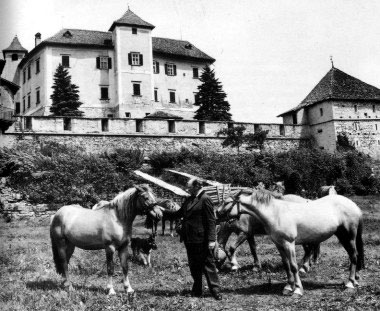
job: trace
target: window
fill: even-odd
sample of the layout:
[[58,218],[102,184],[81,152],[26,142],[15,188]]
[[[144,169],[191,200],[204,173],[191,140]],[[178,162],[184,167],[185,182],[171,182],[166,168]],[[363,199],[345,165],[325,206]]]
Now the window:
[[23,97],[23,112],[25,112],[26,108],[26,104],[25,97]]
[[132,52],[128,54],[128,59],[129,65],[136,66],[142,66],[143,64],[143,55],[137,52]]
[[357,105],[354,105],[354,111],[357,112],[358,110],[358,109]]
[[193,78],[199,78],[199,73],[198,68],[193,68]]
[[145,115],[146,117],[150,115],[150,113],[145,113]]
[[376,123],[375,125],[375,129],[377,132],[378,128],[378,125]]
[[168,123],[168,129],[169,133],[175,133],[175,121],[173,120],[169,120]]
[[356,122],[354,124],[354,130],[360,130],[359,124],[360,123]]
[[199,133],[201,134],[205,134],[205,123],[206,122],[202,121],[200,122],[199,123]]
[[102,119],[101,122],[101,127],[103,132],[108,132],[108,119]]
[[36,104],[37,106],[40,102],[40,89],[36,89]]
[[65,67],[69,68],[70,66],[70,59],[69,55],[62,55],[62,66]]
[[26,117],[25,120],[25,129],[28,130],[32,130],[32,118],[30,117]]
[[36,62],[36,73],[37,75],[40,71],[40,59],[37,59]]
[[134,28],[133,26],[132,30],[132,34],[137,34],[137,28]]
[[199,94],[198,93],[194,93],[194,100],[196,104],[199,100]]
[[170,103],[175,103],[175,99],[176,101],[175,96],[175,91],[169,91],[169,96],[170,100],[169,98]]
[[64,118],[64,125],[63,123],[64,127],[64,130],[67,131],[71,131],[71,118]]
[[320,116],[323,116],[323,108],[320,108]]
[[18,54],[12,54],[11,57],[12,62],[13,61],[17,61],[18,59]]
[[136,120],[136,132],[143,132],[143,120]]
[[153,73],[155,74],[159,74],[159,62],[155,60],[153,62]]
[[114,118],[114,115],[112,114],[107,114],[107,118]]
[[366,113],[364,113],[364,117],[367,117],[369,115]]
[[29,92],[28,96],[27,100],[28,99],[27,105],[28,103],[28,106],[26,107],[30,108],[31,106],[31,96]]
[[20,102],[16,102],[15,110],[15,114],[20,114]]
[[285,136],[285,129],[284,125],[280,124],[282,125],[279,125],[279,131],[281,136]]
[[156,88],[154,91],[154,101],[157,102],[158,102],[158,91]]
[[112,59],[109,57],[106,56],[96,57],[96,68],[99,69],[103,70],[107,70],[112,68]]
[[297,124],[297,113],[294,113],[292,114],[293,124]]
[[140,83],[133,83],[133,96],[141,96]]
[[23,72],[23,83],[27,82],[26,81],[26,69],[24,69]]
[[172,64],[168,63],[170,64],[165,64],[165,74],[171,76],[176,76],[177,74],[176,69],[176,65]]
[[376,111],[376,106],[374,104],[372,107],[373,112],[375,113]]
[[323,131],[323,129],[318,129],[317,131],[318,133],[322,133]]
[[254,124],[254,133],[261,131],[260,130],[260,125],[258,124]]
[[31,67],[29,64],[28,69],[28,80],[31,79]]
[[108,87],[101,87],[101,100],[108,100],[109,98],[108,91]]
[[130,118],[131,117],[131,113],[130,112],[126,112],[125,114],[126,118]]

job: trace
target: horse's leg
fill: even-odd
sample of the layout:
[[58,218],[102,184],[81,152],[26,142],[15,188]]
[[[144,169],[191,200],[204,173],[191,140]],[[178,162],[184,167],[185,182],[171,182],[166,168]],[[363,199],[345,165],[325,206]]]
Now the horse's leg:
[[231,270],[234,271],[238,270],[239,266],[236,256],[236,251],[239,246],[247,240],[247,235],[243,232],[239,232],[236,241],[233,245],[231,245],[229,249],[230,259],[232,266]]
[[170,236],[173,237],[174,237],[173,224],[174,220],[172,219],[170,219]]
[[295,242],[285,242],[284,248],[285,250],[286,255],[289,260],[290,267],[291,273],[293,276],[293,280],[290,280],[289,279],[289,283],[292,281],[294,282],[295,288],[293,294],[296,298],[303,295],[303,288],[301,280],[299,276],[295,249]]
[[292,273],[291,273],[289,260],[286,253],[284,248],[282,245],[275,243],[276,246],[281,256],[284,268],[287,275],[287,283],[283,290],[283,295],[290,296],[293,294],[294,280]]
[[128,274],[128,244],[130,243],[126,243],[119,249],[118,253],[120,261],[121,267],[122,265],[123,277],[123,283],[125,290],[126,288],[127,293],[133,293],[134,291],[131,286],[129,281]]
[[69,279],[68,270],[68,261],[67,254],[71,251],[69,250],[68,249],[68,242],[65,238],[61,238],[57,241],[58,247],[58,253],[61,260],[63,271],[63,275],[64,281],[63,283],[64,287],[67,287],[69,291],[73,290],[72,284],[71,283]]
[[162,236],[164,236],[165,232],[165,223],[166,221],[163,217],[161,221],[162,223]]
[[66,240],[66,258],[68,265],[70,260],[70,259],[75,249],[75,245]]
[[304,275],[308,274],[307,273],[310,269],[310,260],[313,248],[312,249],[312,245],[308,244],[303,244],[304,254],[304,256],[302,260],[302,266],[299,270],[299,274]]
[[348,288],[353,288],[358,285],[358,283],[355,278],[356,273],[357,259],[358,253],[356,247],[356,236],[355,232],[350,232],[341,226],[337,231],[336,234],[340,242],[343,246],[347,252],[350,258],[350,270],[348,282],[344,285]]
[[147,263],[148,267],[151,267],[151,253],[150,251],[147,255]]
[[106,255],[108,280],[107,289],[109,289],[108,295],[115,295],[116,293],[114,289],[113,284],[112,278],[114,273],[114,268],[113,255],[115,250],[113,246],[110,246],[105,249]]
[[261,267],[261,263],[257,255],[256,246],[254,235],[251,235],[247,237],[247,240],[252,254],[254,259],[254,265],[258,267],[261,271],[262,265]]

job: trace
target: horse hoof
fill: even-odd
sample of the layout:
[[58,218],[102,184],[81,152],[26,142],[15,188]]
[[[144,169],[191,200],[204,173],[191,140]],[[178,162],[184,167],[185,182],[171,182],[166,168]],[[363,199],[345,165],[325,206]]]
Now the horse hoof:
[[302,297],[303,295],[303,290],[299,289],[301,288],[296,288],[293,293],[293,298],[298,299]]
[[286,296],[292,296],[293,294],[293,290],[292,288],[288,283],[284,288],[282,292],[283,295]]
[[302,266],[299,270],[299,275],[304,276],[308,273],[306,271]]
[[112,296],[116,295],[116,293],[114,289],[112,288],[110,288],[108,295],[108,296]]
[[345,282],[345,285],[346,289],[355,289],[355,287],[352,281],[349,280],[346,284]]

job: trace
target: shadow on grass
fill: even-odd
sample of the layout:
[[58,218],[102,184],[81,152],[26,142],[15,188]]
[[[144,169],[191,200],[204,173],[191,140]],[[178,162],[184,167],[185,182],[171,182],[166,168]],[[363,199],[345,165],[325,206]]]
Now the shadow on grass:
[[[51,291],[62,290],[66,290],[66,289],[62,284],[62,282],[58,282],[53,280],[37,280],[33,281],[30,281],[26,283],[26,287],[31,290],[38,290]],[[72,284],[75,291],[80,290],[90,291],[96,293],[106,293],[106,292],[105,288],[97,287],[99,286],[90,285],[86,286],[84,285]]]
[[[281,282],[275,281],[275,283],[266,283],[244,287],[240,287],[235,289],[229,288],[221,288],[221,293],[224,295],[232,294],[239,295],[251,295],[255,294],[262,295],[269,295],[282,296],[282,291],[285,285],[285,282]],[[338,281],[334,282],[329,282],[303,281],[304,291],[310,291],[329,288],[342,289],[343,287],[343,283]],[[144,292],[153,296],[164,297],[173,297],[177,296],[190,297],[190,290],[186,290],[181,292],[175,290],[165,289],[151,289]],[[204,297],[210,296],[210,292],[206,291],[204,293]]]

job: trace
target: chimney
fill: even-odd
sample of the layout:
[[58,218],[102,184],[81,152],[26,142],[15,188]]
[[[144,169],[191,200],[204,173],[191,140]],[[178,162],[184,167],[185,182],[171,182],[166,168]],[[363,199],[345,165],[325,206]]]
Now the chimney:
[[41,34],[40,33],[36,33],[35,36],[35,46],[36,46],[41,43]]

